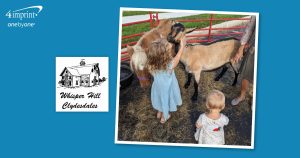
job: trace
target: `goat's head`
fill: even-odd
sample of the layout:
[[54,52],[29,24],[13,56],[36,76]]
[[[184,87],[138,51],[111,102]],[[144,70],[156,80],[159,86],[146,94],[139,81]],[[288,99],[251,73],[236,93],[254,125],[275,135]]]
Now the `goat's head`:
[[179,44],[181,39],[185,36],[185,28],[183,24],[177,22],[177,24],[176,22],[173,26],[172,24],[171,30],[172,31],[168,34],[167,39],[170,43],[177,44]]

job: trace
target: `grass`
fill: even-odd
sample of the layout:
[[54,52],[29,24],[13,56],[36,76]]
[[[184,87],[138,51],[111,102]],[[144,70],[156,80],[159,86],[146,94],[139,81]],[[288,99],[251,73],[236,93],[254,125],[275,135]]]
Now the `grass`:
[[[128,16],[140,15],[144,15],[149,14],[149,11],[123,11],[123,17]],[[158,12],[159,13],[164,13],[162,12]],[[152,13],[156,13],[156,12],[152,12]]]
[[126,16],[142,15],[149,14],[149,11],[123,11],[123,17]]
[[[130,35],[148,31],[150,30],[150,24],[148,23],[141,23],[143,24],[138,24],[125,27],[122,27],[122,36]],[[210,22],[208,21],[204,21],[200,22],[185,22],[183,23],[186,28],[193,28],[198,27],[203,28],[209,26]],[[199,14],[201,15],[185,16],[187,17],[174,18],[175,20],[182,19],[208,19],[210,18],[210,14]],[[215,13],[214,18],[240,18],[246,16],[244,15],[228,15],[220,14],[216,14]],[[136,41],[141,37],[133,37],[135,38],[131,38],[122,40],[122,44],[130,42]],[[223,22],[225,21],[213,21],[213,25],[216,24],[218,24]]]
[[[133,34],[149,31],[150,29],[150,23],[143,23],[141,24],[133,25],[126,27],[122,27],[122,36],[132,35]],[[131,38],[125,39],[122,40],[122,44],[125,43],[131,42],[134,41],[139,41],[137,40],[141,37],[135,37]]]
[[[183,23],[186,28],[191,28],[198,27],[202,28],[206,27],[210,25],[210,21],[204,21],[200,22],[185,22]],[[210,14],[202,14],[198,15],[189,16],[185,17],[177,18],[175,19],[208,19],[210,18]],[[220,14],[216,14],[215,13],[214,18],[240,18],[246,16],[244,15],[230,15]],[[222,20],[219,20],[221,21],[214,21],[213,20],[212,25],[218,24],[226,21]]]

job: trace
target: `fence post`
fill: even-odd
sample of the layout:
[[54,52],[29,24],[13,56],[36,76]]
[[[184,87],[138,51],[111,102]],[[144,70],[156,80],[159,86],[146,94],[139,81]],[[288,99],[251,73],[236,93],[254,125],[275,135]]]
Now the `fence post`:
[[208,35],[208,42],[212,41],[211,40],[211,32],[212,26],[213,14],[211,14],[210,19],[210,23]]
[[150,20],[149,18],[150,26],[150,30],[152,27],[152,20],[153,20],[152,16],[152,12],[149,12]]
[[158,12],[156,12],[156,25],[160,24],[159,23]]

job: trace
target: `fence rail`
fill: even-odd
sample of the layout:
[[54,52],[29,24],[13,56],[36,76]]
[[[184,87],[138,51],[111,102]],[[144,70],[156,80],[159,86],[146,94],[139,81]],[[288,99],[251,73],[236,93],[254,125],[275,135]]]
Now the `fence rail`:
[[[208,31],[208,33],[206,34],[196,34],[186,35],[187,38],[202,38],[206,37],[206,39],[191,39],[187,40],[187,43],[192,43],[211,42],[213,39],[213,37],[235,36],[237,36],[241,37],[244,34],[238,30],[243,29],[247,26],[243,26],[225,27],[213,28],[213,21],[221,21],[242,20],[250,20],[250,18],[214,18],[214,14],[210,14],[209,18],[203,19],[178,19],[177,21],[182,23],[189,22],[200,22],[209,21],[209,26],[206,28],[201,28],[194,30],[197,31]],[[157,25],[158,25],[159,21],[158,13],[153,14],[152,12],[149,12],[149,19],[145,20],[122,24],[122,27],[126,27],[138,24],[147,23],[151,24],[150,25],[149,30]],[[122,42],[124,39],[128,39],[141,36],[145,33],[144,32],[138,33],[124,36],[122,36]],[[121,54],[121,59],[122,61],[126,61],[130,60],[130,58],[127,52],[128,51],[122,51]],[[137,43],[137,41],[132,41],[134,42],[130,42],[122,44],[121,45],[122,49],[128,45],[133,45]],[[236,30],[235,32],[223,33],[212,33],[212,31],[229,31],[227,30],[232,30],[232,31]]]

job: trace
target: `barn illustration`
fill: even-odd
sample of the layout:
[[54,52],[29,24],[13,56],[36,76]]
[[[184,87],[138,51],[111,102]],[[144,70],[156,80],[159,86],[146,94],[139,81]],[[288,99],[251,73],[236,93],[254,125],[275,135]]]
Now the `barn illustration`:
[[80,61],[80,65],[77,66],[67,67],[64,68],[60,75],[61,76],[61,80],[59,82],[60,85],[64,87],[87,87],[99,85],[102,80],[101,78],[100,80],[100,74],[99,63],[90,64],[86,64],[84,60],[84,59]]

